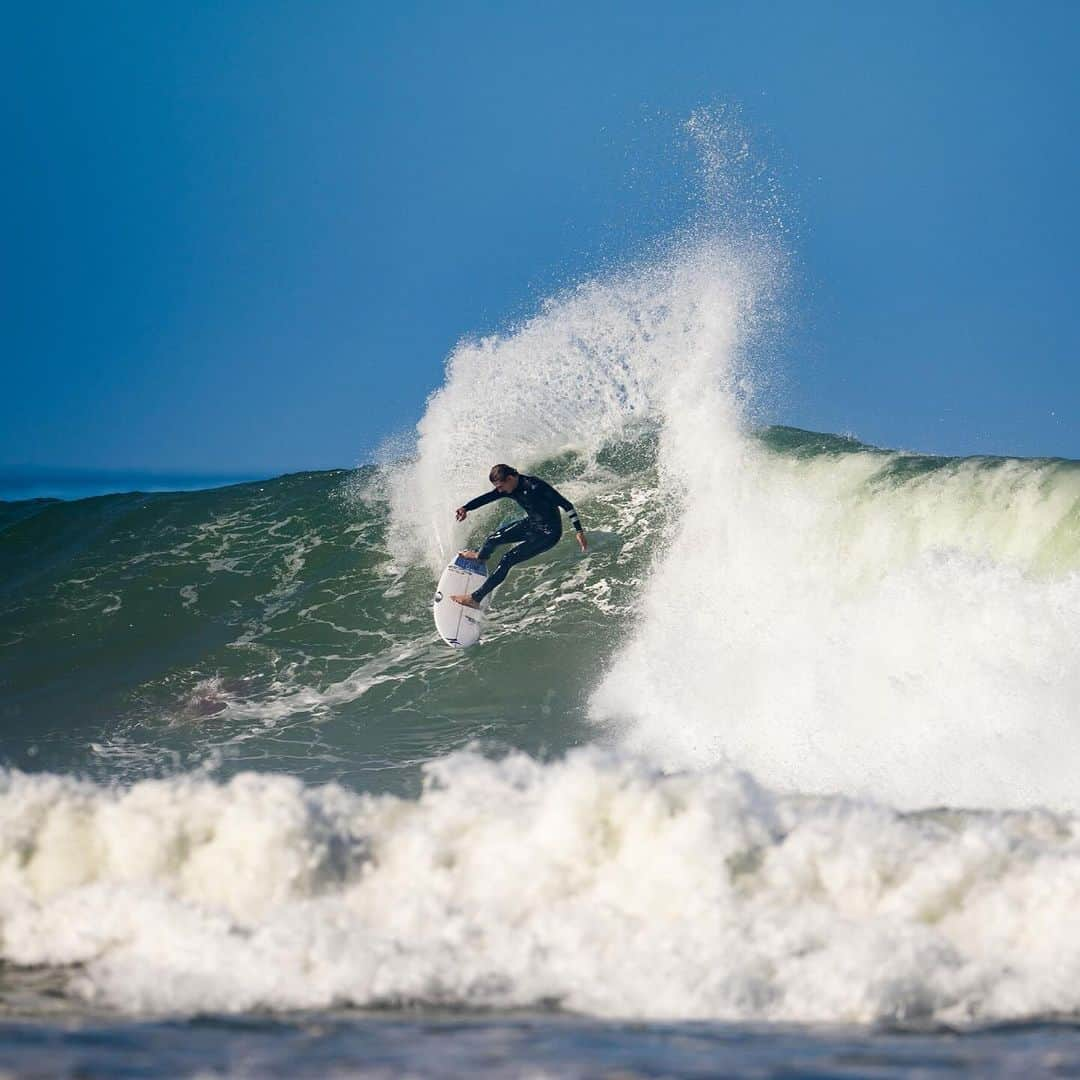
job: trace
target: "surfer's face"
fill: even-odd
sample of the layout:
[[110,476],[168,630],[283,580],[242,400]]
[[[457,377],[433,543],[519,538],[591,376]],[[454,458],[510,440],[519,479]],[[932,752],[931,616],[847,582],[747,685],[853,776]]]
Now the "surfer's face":
[[503,479],[494,482],[494,486],[495,490],[503,494],[508,494],[513,492],[516,488],[519,478],[515,475],[510,475]]

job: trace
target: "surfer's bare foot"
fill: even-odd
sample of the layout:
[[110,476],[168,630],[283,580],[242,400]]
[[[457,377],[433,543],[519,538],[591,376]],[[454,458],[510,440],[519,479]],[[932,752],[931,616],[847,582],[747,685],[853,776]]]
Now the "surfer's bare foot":
[[478,552],[474,550],[463,550],[459,552],[459,556],[469,559],[477,560],[479,557]]
[[460,604],[467,607],[478,609],[480,605],[471,595],[465,594],[460,594],[458,595],[452,595],[451,599]]

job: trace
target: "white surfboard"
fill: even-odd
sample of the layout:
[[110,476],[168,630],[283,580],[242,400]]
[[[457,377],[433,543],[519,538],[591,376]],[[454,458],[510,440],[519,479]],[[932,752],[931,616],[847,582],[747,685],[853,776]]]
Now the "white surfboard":
[[487,578],[486,564],[459,555],[444,570],[439,580],[433,602],[433,614],[437,631],[446,643],[456,648],[466,648],[477,643],[481,635],[483,618],[491,596],[483,598],[480,609],[467,607],[452,600],[451,595],[467,594],[476,590]]

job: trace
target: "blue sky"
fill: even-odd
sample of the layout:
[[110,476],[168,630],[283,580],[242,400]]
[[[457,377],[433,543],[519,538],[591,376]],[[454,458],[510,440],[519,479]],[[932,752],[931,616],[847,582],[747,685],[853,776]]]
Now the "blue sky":
[[353,465],[385,436],[415,424],[456,340],[528,312],[544,295],[679,228],[688,213],[687,163],[677,150],[679,125],[697,107],[735,104],[793,208],[798,289],[781,363],[787,383],[774,418],[804,427],[855,433],[869,442],[936,452],[1080,456],[1079,152],[1078,148],[1080,4],[634,3],[587,4],[127,3],[28,5],[9,15],[2,52],[5,232],[0,463],[242,473]]

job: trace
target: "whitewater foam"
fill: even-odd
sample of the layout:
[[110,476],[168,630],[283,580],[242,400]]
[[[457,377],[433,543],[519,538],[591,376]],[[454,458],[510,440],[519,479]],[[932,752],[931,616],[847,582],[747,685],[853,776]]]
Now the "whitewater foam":
[[416,1003],[503,1008],[552,1005],[600,1016],[823,1022],[1018,1020],[1080,1009],[1080,944],[1070,914],[1080,900],[1080,845],[1075,817],[1044,813],[903,815],[875,803],[778,796],[728,768],[665,776],[643,762],[591,747],[547,765],[517,754],[495,762],[464,752],[432,765],[419,801],[356,795],[334,786],[307,789],[289,777],[242,775],[225,784],[189,776],[109,790],[65,778],[6,774],[0,784],[0,908],[4,960],[17,964],[75,964],[70,988],[88,1000],[132,1011],[176,1012]]
[[1080,469],[1062,463],[963,461],[909,471],[902,456],[859,452],[801,462],[747,445],[736,468],[704,474],[689,497],[669,551],[660,561],[642,605],[648,615],[593,697],[593,718],[615,730],[624,745],[673,768],[729,760],[773,786],[805,792],[843,791],[911,807],[938,805],[1079,807],[1080,793],[1069,763],[1080,750],[1080,673],[1073,646],[1080,631],[1080,542],[1069,532],[1080,505]]

